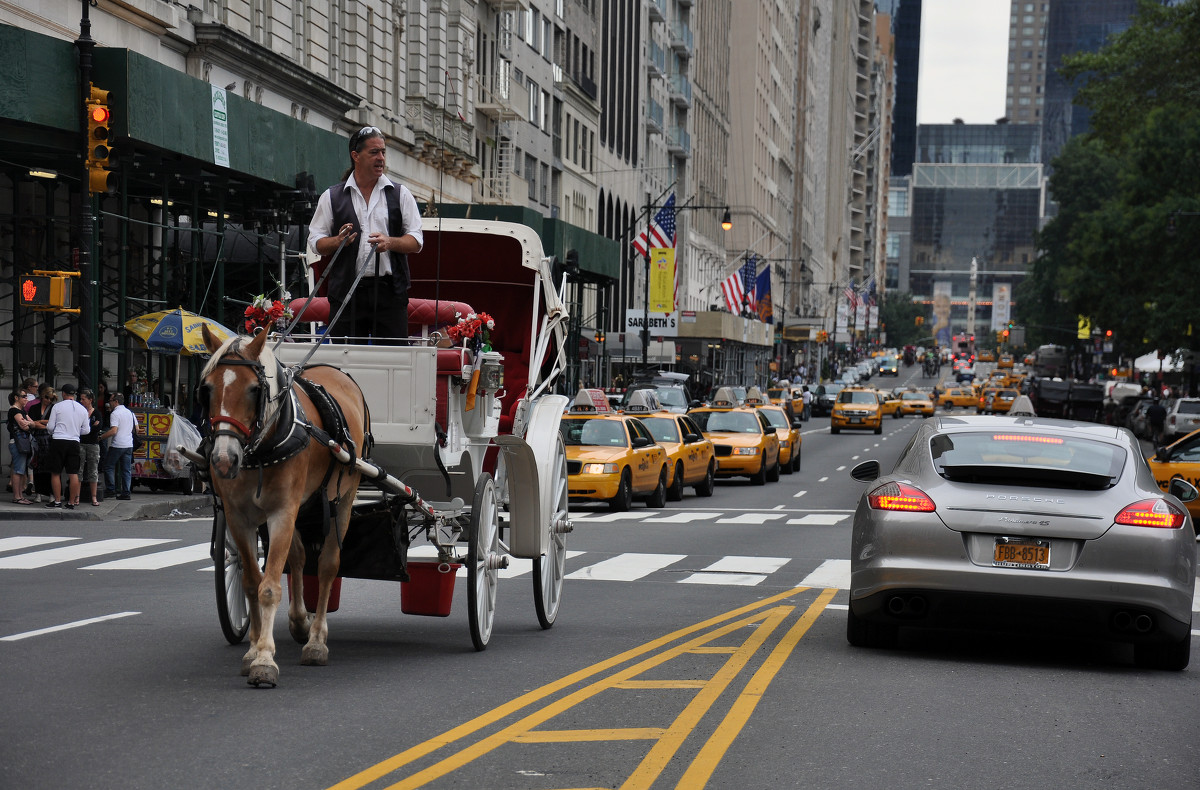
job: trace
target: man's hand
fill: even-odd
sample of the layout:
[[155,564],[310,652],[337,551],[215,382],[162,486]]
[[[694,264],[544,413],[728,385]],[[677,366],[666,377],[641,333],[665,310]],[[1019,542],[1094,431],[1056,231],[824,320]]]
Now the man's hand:
[[368,241],[377,252],[389,252],[392,248],[392,238],[378,232],[373,232],[368,236]]

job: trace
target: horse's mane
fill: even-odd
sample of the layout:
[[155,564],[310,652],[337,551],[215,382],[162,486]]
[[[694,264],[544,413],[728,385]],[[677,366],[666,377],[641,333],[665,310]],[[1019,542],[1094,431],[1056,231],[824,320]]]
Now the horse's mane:
[[[269,346],[265,344],[259,354],[258,360],[268,384],[268,404],[274,404],[281,388],[281,383],[279,379],[279,366],[276,358]],[[206,378],[215,368],[219,364],[222,357],[231,350],[241,350],[241,341],[254,339],[240,334],[229,338],[213,353],[201,372],[200,379]]]

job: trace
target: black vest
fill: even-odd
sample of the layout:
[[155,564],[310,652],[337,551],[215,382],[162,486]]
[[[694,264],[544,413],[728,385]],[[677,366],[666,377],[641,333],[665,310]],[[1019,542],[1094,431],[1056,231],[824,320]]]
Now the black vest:
[[[354,281],[359,246],[363,241],[363,233],[355,211],[349,188],[342,182],[329,187],[332,213],[331,227],[324,230],[330,235],[336,235],[341,227],[348,223],[352,225],[357,236],[354,241],[346,244],[328,277],[326,284],[331,307],[331,314],[347,300],[351,285]],[[383,187],[388,210],[388,235],[398,238],[406,234],[397,189],[394,185]],[[398,298],[406,296],[410,280],[407,254],[391,252],[393,290]],[[331,256],[323,256],[322,261],[327,266]]]

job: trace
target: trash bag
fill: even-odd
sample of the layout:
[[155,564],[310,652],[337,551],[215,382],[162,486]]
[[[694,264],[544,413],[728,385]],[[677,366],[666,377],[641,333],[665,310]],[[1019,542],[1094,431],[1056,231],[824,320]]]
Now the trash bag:
[[201,443],[201,435],[197,428],[188,420],[176,412],[172,412],[173,416],[172,425],[168,438],[163,449],[163,456],[161,460],[161,466],[169,474],[177,478],[186,478],[191,476],[191,462],[177,450],[177,446],[182,446],[191,451],[196,451]]

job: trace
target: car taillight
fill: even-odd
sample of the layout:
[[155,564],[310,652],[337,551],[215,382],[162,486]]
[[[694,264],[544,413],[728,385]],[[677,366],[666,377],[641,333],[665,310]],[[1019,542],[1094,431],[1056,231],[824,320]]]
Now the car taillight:
[[871,508],[881,510],[921,512],[933,512],[936,508],[934,502],[922,491],[915,487],[899,483],[892,482],[881,486],[868,494],[868,501]]
[[1186,518],[1186,512],[1164,499],[1153,498],[1140,501],[1129,505],[1119,512],[1114,520],[1117,524],[1158,528],[1177,529],[1182,527]]

